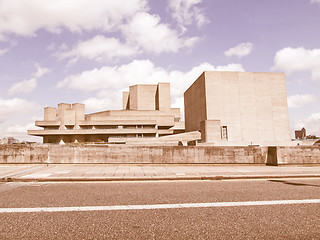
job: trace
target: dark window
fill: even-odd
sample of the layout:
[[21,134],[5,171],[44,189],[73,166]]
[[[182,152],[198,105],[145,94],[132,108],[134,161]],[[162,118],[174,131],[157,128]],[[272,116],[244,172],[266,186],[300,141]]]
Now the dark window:
[[222,126],[221,129],[221,137],[222,139],[226,139],[227,141],[228,137],[227,126]]

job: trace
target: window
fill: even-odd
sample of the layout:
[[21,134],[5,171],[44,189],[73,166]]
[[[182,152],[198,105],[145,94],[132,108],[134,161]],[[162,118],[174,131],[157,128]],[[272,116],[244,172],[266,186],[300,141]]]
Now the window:
[[223,139],[227,140],[228,138],[227,126],[222,126],[221,129],[221,139]]

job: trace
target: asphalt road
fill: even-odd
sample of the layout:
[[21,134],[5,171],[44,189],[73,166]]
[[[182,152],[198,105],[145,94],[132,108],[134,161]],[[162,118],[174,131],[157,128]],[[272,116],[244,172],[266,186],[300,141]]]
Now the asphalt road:
[[242,202],[255,201],[320,199],[320,179],[288,179],[284,180],[193,181],[133,182],[59,183],[1,183],[0,188],[0,239],[320,239],[320,203],[304,204],[289,204],[252,206],[172,208],[142,210],[84,211],[15,213],[7,213],[1,212],[5,208],[75,207],[88,206],[142,205],[189,203]]

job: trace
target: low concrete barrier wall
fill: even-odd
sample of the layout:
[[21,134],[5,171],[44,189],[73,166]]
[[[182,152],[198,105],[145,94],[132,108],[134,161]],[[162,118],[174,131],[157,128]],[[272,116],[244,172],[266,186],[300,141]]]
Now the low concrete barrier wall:
[[318,146],[294,146],[290,147],[277,147],[277,162],[279,165],[284,164],[320,164],[320,147]]
[[203,164],[207,163],[226,164],[265,164],[273,166],[287,164],[320,164],[320,147],[310,146],[261,147],[257,146],[240,146],[236,147],[228,146],[140,146],[114,145],[88,145],[86,146],[76,145],[0,145],[0,163],[98,163],[155,163],[192,164],[196,163]]
[[265,164],[266,160],[267,148],[263,148],[255,146],[241,147],[227,147],[207,146],[203,147],[189,146],[133,146],[119,145],[97,146],[46,145],[0,145],[0,163],[168,163],[179,164],[200,163],[235,164]]
[[49,152],[49,147],[44,145],[16,145],[12,144],[14,145],[0,145],[0,163],[44,163],[47,161]]

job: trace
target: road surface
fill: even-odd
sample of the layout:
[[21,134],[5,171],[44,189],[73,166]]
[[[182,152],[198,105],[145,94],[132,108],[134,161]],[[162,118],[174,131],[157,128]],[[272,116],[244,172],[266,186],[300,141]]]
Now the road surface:
[[184,181],[128,182],[36,183],[0,183],[0,239],[320,239],[320,179],[283,179],[281,180],[240,180],[218,181]]

